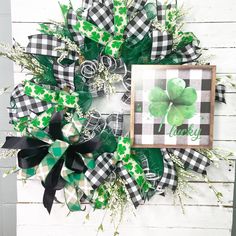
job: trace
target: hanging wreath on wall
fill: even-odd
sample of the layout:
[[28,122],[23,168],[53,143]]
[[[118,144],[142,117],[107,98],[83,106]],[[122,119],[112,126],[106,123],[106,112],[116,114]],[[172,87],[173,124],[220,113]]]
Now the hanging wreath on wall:
[[[2,148],[16,150],[18,159],[18,165],[17,170],[21,178],[26,180],[34,176],[40,179],[44,188],[43,204],[50,214],[56,192],[63,189],[67,206],[70,211],[79,211],[84,210],[84,202],[89,203],[96,209],[102,209],[107,208],[114,211],[124,211],[126,205],[130,202],[136,207],[156,194],[165,195],[165,189],[169,188],[180,197],[184,194],[189,179],[199,174],[208,182],[206,168],[213,163],[217,157],[222,157],[216,150],[172,149],[136,149],[132,148],[129,136],[124,132],[124,115],[114,113],[107,116],[101,115],[99,111],[89,109],[94,98],[115,94],[116,84],[123,84],[126,91],[120,101],[130,105],[131,73],[131,64],[146,64],[173,65],[189,63],[199,64],[202,53],[197,37],[191,32],[182,32],[182,26],[183,10],[175,4],[165,4],[148,2],[144,0],[127,1],[123,0],[112,0],[99,1],[85,0],[81,9],[74,10],[71,4],[67,5],[60,5],[64,19],[63,23],[53,22],[40,24],[40,34],[29,36],[29,44],[25,49],[17,43],[11,48],[1,54],[11,59],[30,72],[32,78],[24,81],[15,87],[12,93],[9,111],[10,121],[20,136],[8,136]],[[216,86],[216,101],[225,103],[225,87],[222,83]],[[221,196],[215,189],[214,191],[219,202]]]

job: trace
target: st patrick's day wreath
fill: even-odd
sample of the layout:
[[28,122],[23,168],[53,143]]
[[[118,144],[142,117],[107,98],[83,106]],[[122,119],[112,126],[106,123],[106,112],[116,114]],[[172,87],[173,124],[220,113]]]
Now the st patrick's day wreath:
[[[107,116],[101,115],[99,111],[90,108],[93,99],[115,93],[115,84],[123,84],[126,91],[120,101],[130,105],[131,87],[131,64],[179,65],[188,63],[195,64],[207,64],[201,59],[203,51],[199,45],[199,39],[191,32],[183,32],[183,9],[172,3],[162,4],[158,2],[149,2],[145,0],[107,0],[103,1],[89,0],[84,0],[82,8],[75,10],[71,4],[65,5],[60,5],[64,22],[52,22],[39,24],[39,34],[29,36],[29,44],[25,49],[16,42],[12,47],[4,46],[0,54],[14,61],[28,71],[32,76],[16,86],[11,94],[9,110],[10,122],[19,135],[15,136],[7,136],[4,146],[4,156],[13,156],[17,154],[18,166],[8,173],[17,172],[24,181],[35,176],[41,180],[44,189],[43,204],[50,214],[57,190],[64,190],[65,202],[70,212],[85,210],[85,203],[90,203],[94,209],[110,209],[113,217],[118,213],[122,215],[127,205],[131,203],[136,207],[148,200],[155,194],[165,195],[167,188],[171,189],[181,202],[182,196],[187,196],[188,180],[192,178],[201,178],[208,183],[220,203],[222,195],[212,185],[207,176],[206,168],[221,158],[227,158],[231,153],[224,155],[215,149],[164,149],[146,148],[140,149],[132,148],[129,136],[123,129],[124,114],[111,114]],[[218,83],[216,87],[216,101],[225,103],[225,85]]]

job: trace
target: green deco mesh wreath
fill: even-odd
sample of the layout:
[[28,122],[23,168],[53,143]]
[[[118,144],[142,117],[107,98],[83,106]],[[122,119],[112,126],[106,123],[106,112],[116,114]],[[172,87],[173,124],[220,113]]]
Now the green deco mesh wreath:
[[[188,184],[188,179],[200,173],[207,182],[206,168],[217,155],[216,150],[170,149],[135,149],[131,147],[129,136],[125,133],[123,125],[124,119],[123,114],[112,114],[108,116],[102,116],[98,111],[89,109],[94,98],[115,93],[115,84],[123,84],[126,91],[122,97],[121,102],[130,103],[130,83],[131,75],[130,70],[132,64],[172,64],[197,63],[201,53],[198,40],[192,32],[185,32],[181,31],[183,12],[174,4],[164,4],[148,2],[144,0],[113,0],[97,1],[85,0],[81,9],[74,10],[72,5],[60,5],[64,19],[63,23],[52,22],[40,24],[40,34],[29,36],[29,45],[24,49],[17,43],[8,51],[0,54],[16,62],[31,73],[32,79],[24,81],[16,86],[11,96],[9,111],[10,121],[20,136],[8,136],[3,148],[17,150],[18,166],[16,170],[23,180],[35,176],[41,180],[44,188],[43,204],[50,213],[57,189],[64,189],[65,201],[70,211],[79,211],[84,210],[84,203],[90,203],[94,209],[102,209],[107,208],[116,213],[122,214],[127,204],[131,203],[136,207],[143,202],[150,199],[154,194],[164,194],[166,188],[170,188],[178,195],[185,194],[185,189]],[[169,81],[168,90],[164,91],[157,87],[150,93],[150,112],[155,116],[163,117],[167,116],[168,122],[173,125],[181,125],[185,119],[191,118],[195,111],[193,105],[196,100],[196,91],[192,88],[183,88],[186,93],[180,98],[176,98],[176,81]],[[172,105],[177,102],[180,116],[173,120],[172,112]],[[185,110],[181,105],[186,105],[186,96],[191,98],[190,110]],[[222,195],[215,191],[218,201]],[[224,102],[223,97],[218,97],[218,101]],[[223,96],[223,85],[220,90]]]

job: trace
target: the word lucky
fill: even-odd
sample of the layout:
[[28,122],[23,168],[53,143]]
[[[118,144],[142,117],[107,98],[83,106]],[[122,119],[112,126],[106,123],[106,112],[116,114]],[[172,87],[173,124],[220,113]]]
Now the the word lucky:
[[201,129],[202,128],[194,128],[194,126],[192,123],[191,125],[187,127],[189,128],[184,128],[182,129],[175,126],[172,126],[172,127],[169,134],[170,137],[177,136],[191,136],[191,140],[193,141],[197,141],[195,140],[200,139]]

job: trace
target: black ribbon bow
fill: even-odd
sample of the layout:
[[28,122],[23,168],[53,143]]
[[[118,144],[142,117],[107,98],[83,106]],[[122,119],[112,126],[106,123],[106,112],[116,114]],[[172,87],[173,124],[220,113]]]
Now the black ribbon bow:
[[[56,191],[64,188],[66,182],[61,176],[61,171],[64,164],[69,169],[77,173],[84,173],[87,169],[82,158],[80,154],[92,153],[100,147],[100,143],[98,135],[97,135],[92,138],[81,143],[77,143],[69,146],[63,156],[59,160],[53,167],[48,174],[46,178],[42,183],[45,189],[43,199],[43,204],[50,214],[53,203],[55,196]],[[9,149],[21,149],[18,153],[18,164],[20,168],[25,169],[32,168],[38,166],[44,158],[49,152],[48,150],[51,145],[47,143],[32,137],[7,137],[5,142],[2,148]],[[48,133],[53,140],[59,140],[64,141],[62,132],[63,120],[64,115],[63,112],[56,112],[51,119],[50,124],[48,129]]]

